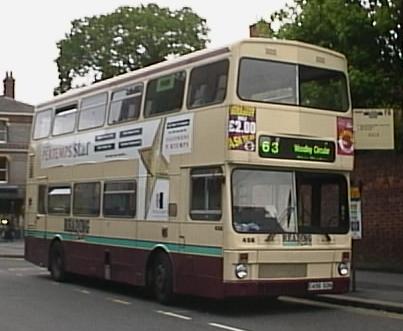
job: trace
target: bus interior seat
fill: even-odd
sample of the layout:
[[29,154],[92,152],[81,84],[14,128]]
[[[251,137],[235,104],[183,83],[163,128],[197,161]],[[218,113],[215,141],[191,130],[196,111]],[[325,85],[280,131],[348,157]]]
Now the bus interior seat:
[[199,106],[207,103],[206,96],[207,84],[201,84],[196,90],[194,94],[194,97],[192,101],[192,106]]
[[224,75],[220,75],[217,82],[217,90],[215,95],[214,102],[219,102],[224,100],[226,91],[227,79],[227,75],[223,74]]
[[236,216],[239,221],[238,223],[250,223],[252,222],[257,224],[261,230],[273,233],[282,233],[285,231],[278,222],[276,217],[267,214],[267,206],[263,207],[238,207],[236,210]]

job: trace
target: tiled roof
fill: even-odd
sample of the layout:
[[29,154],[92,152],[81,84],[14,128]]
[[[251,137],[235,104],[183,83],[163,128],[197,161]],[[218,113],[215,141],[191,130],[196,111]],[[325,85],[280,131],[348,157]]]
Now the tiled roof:
[[4,112],[7,113],[33,113],[35,108],[31,105],[21,102],[15,100],[6,96],[2,95],[1,97],[0,95],[0,113]]

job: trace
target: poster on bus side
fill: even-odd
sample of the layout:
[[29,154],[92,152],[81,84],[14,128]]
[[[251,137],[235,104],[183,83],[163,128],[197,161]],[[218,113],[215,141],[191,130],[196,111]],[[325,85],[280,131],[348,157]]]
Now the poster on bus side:
[[352,156],[354,152],[353,130],[353,126],[352,119],[343,117],[337,117],[337,154],[339,155]]
[[228,148],[231,150],[254,151],[256,150],[256,107],[235,105],[231,105],[229,109],[228,137]]

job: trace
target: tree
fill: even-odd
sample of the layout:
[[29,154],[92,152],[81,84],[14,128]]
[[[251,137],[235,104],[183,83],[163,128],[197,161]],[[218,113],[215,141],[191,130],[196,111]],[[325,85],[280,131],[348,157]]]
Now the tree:
[[353,103],[354,107],[397,106],[403,108],[403,35],[402,31],[403,17],[403,0],[398,0],[294,0],[294,2],[272,15],[269,24],[281,26],[273,35],[279,38],[295,39],[315,44],[336,50],[346,55],[349,62],[349,69]]
[[167,8],[161,8],[155,4],[150,4],[146,6],[132,7],[121,7],[111,14],[90,17],[74,20],[70,31],[63,40],[58,42],[59,56],[56,61],[59,73],[59,85],[55,90],[55,94],[62,93],[72,88],[76,78],[89,78],[94,82],[102,80],[155,63],[165,60],[169,55],[181,55],[206,47],[208,29],[206,25],[206,20],[201,18],[186,6],[180,10],[172,11]]

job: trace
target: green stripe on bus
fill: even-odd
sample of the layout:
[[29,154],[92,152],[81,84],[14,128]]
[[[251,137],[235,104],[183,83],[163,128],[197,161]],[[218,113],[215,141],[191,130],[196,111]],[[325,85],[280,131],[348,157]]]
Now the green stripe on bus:
[[[78,241],[93,244],[106,245],[113,246],[150,250],[159,245],[166,247],[169,252],[181,253],[214,256],[222,256],[222,248],[211,246],[189,245],[182,245],[174,243],[164,242],[160,242],[141,240],[119,238],[85,235],[83,239]],[[25,230],[25,236],[45,239],[51,239],[55,237],[59,237],[63,240],[70,241],[77,241],[77,236],[70,233],[60,232],[48,232],[33,230]]]

